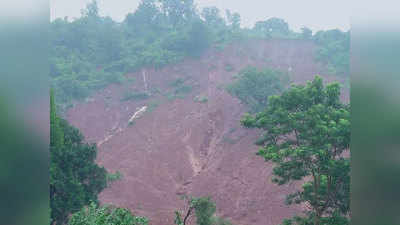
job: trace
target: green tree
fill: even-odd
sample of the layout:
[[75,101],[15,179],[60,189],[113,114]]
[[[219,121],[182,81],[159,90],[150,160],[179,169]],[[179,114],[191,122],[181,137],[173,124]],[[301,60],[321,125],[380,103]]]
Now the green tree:
[[52,88],[50,91],[50,148],[62,148],[64,144],[64,135],[62,129],[61,131],[60,122],[60,118],[57,116],[55,99],[54,95],[54,91]]
[[197,16],[195,10],[194,1],[192,0],[158,0],[161,4],[162,12],[172,25],[175,28],[186,24],[192,20],[193,18]]
[[98,207],[95,203],[91,203],[90,205],[73,214],[69,220],[67,225],[148,225],[148,219],[144,217],[139,217],[135,216],[128,210],[124,208],[118,208],[111,206],[105,205],[107,206]]
[[238,98],[244,103],[251,107],[252,112],[258,112],[264,109],[267,104],[268,96],[280,93],[284,88],[288,81],[288,76],[282,72],[276,70],[268,69],[259,70],[254,67],[248,67],[239,72],[237,80],[231,84],[227,88],[228,92]]
[[200,20],[195,20],[192,24],[188,33],[188,41],[185,48],[186,52],[187,55],[196,56],[200,56],[210,45],[210,33],[208,28],[204,23],[204,22]]
[[142,36],[147,35],[151,32],[156,32],[155,29],[161,29],[162,21],[162,15],[160,10],[157,4],[157,0],[142,0],[139,5],[135,12],[128,14],[125,19],[125,22],[132,31],[133,34],[137,36],[138,35]]
[[253,29],[255,32],[261,34],[266,37],[286,37],[288,36],[290,32],[288,24],[282,19],[273,17],[265,21],[257,21]]
[[237,30],[240,29],[240,25],[241,19],[240,14],[236,12],[235,13],[231,13],[230,10],[226,10],[226,13],[228,25],[230,25],[231,26],[233,30]]
[[187,196],[183,196],[183,199],[187,201],[187,209],[184,219],[179,211],[175,211],[175,225],[187,225],[190,217],[194,213],[196,217],[196,225],[231,225],[230,221],[215,216],[216,208],[215,203],[211,201],[211,197],[204,197],[196,198]]
[[220,15],[220,11],[218,8],[214,7],[206,7],[202,9],[201,15],[205,21],[205,22],[209,27],[213,26],[214,27],[220,27],[225,25],[225,21],[224,20]]
[[322,31],[318,31],[312,38],[318,46],[315,56],[316,60],[326,65],[329,73],[339,75],[348,75],[350,70],[350,32],[343,32],[337,29]]
[[50,199],[51,217],[52,223],[63,224],[66,220],[68,215],[79,210],[85,205],[92,201],[97,202],[97,194],[105,188],[107,184],[106,177],[106,170],[95,163],[97,149],[95,144],[86,144],[82,135],[79,130],[69,125],[67,121],[60,118],[57,114],[54,99],[53,89],[50,94],[50,184]]
[[302,33],[301,32],[302,38],[307,40],[312,38],[312,30],[306,27],[302,27],[301,29]]
[[350,138],[350,106],[340,103],[340,88],[338,83],[327,84],[324,88],[322,79],[317,76],[313,81],[303,85],[294,85],[279,96],[273,96],[269,98],[268,106],[264,111],[253,116],[246,114],[241,121],[242,125],[249,128],[259,128],[265,131],[256,144],[261,146],[257,154],[267,161],[271,161],[276,165],[273,170],[273,182],[282,185],[295,180],[305,180],[302,189],[287,196],[287,203],[305,204],[311,209],[305,212],[306,217],[297,217],[284,221],[284,224],[311,224],[318,225],[327,224],[331,225],[348,224],[349,204],[350,163],[349,158],[344,156],[345,152],[349,150]]
[[81,14],[84,16],[88,17],[92,17],[96,18],[99,17],[99,11],[98,7],[97,0],[92,0],[91,2],[87,4],[86,8],[81,10]]

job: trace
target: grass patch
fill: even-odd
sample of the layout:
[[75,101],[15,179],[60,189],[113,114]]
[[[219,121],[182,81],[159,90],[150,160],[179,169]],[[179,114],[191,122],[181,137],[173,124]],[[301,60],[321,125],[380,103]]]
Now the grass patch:
[[134,92],[136,91],[130,92],[131,91],[124,93],[124,95],[121,99],[121,101],[142,100],[148,99],[150,97],[147,93],[141,92]]
[[224,135],[223,140],[224,143],[235,144],[239,141],[234,139],[233,139],[227,136],[225,136]]
[[179,78],[176,79],[170,83],[170,85],[173,89],[172,92],[168,93],[167,96],[168,100],[172,101],[178,98],[179,98],[183,99],[188,93],[192,92],[193,88],[194,87],[186,83],[187,79]]
[[267,63],[271,63],[272,61],[272,59],[268,58],[264,58],[264,62]]
[[183,85],[174,90],[174,93],[178,95],[181,94],[187,94],[191,92],[193,88],[192,86],[188,85]]
[[171,93],[167,95],[167,99],[170,101],[174,101],[176,99],[184,99],[185,97],[185,95],[181,94],[177,94]]
[[237,128],[233,127],[234,128],[230,128],[229,133],[230,134],[231,134],[237,130]]
[[158,101],[154,101],[149,103],[147,111],[150,112],[151,112],[155,109],[160,105],[160,102]]
[[107,173],[106,177],[107,185],[109,185],[114,182],[118,180],[121,180],[123,176],[121,172],[117,171],[114,173]]
[[227,72],[231,72],[235,69],[234,68],[231,64],[227,63],[229,64],[225,64],[225,71]]

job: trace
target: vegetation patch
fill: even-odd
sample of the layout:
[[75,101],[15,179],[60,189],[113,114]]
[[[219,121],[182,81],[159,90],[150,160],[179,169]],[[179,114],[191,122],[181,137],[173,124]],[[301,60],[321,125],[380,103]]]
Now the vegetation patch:
[[226,88],[227,87],[223,84],[221,83],[219,84],[215,87],[219,90],[225,90]]
[[323,31],[319,31],[311,38],[318,46],[315,53],[315,60],[322,63],[326,65],[327,71],[330,74],[342,76],[349,74],[350,70],[350,32],[343,32],[337,29],[333,30]]
[[224,65],[226,66],[224,67],[226,72],[232,72],[234,69],[234,67],[232,66],[233,65],[228,63]]
[[160,102],[158,101],[153,101],[149,103],[147,111],[150,112],[151,112],[155,109],[160,105]]
[[208,68],[209,71],[212,71],[217,69],[217,66],[213,64],[211,64]]
[[121,180],[123,176],[121,172],[119,171],[114,172],[116,173],[109,173],[106,175],[107,185],[108,185],[118,180]]
[[150,96],[150,95],[144,92],[128,91],[127,92],[126,91],[121,99],[121,101],[135,101],[148,99]]
[[[313,35],[311,30],[303,27],[302,32],[294,32],[283,19],[273,17],[266,20],[256,22],[252,28],[241,28],[241,18],[239,14],[226,11],[224,16],[217,7],[206,7],[198,11],[193,1],[150,1],[140,1],[136,10],[127,14],[123,21],[119,23],[99,14],[99,10],[96,0],[89,3],[79,18],[72,20],[57,18],[50,23],[50,69],[51,85],[55,88],[58,103],[66,104],[74,100],[82,100],[91,95],[93,91],[103,88],[112,83],[120,84],[133,81],[129,78],[125,79],[124,74],[138,71],[145,67],[149,67],[157,69],[179,62],[186,57],[198,57],[212,45],[217,49],[222,50],[228,45],[236,41],[244,41],[252,39],[302,39],[313,40],[319,47],[316,52],[316,60],[333,67],[328,72],[339,74],[347,73],[349,66],[349,32],[342,32],[338,30],[320,31]],[[243,51],[239,49],[235,54],[242,55]]]
[[269,96],[277,94],[283,91],[284,87],[288,84],[289,78],[287,74],[276,70],[268,69],[258,70],[254,67],[247,67],[241,71],[236,75],[237,79],[227,87],[227,91],[232,95],[240,99],[244,103],[250,106],[252,112],[258,112],[262,110],[266,107]]
[[226,135],[227,136],[224,136],[222,140],[223,140],[224,143],[235,144],[239,141],[236,139],[234,139]]
[[167,94],[167,98],[171,101],[176,99],[179,98],[184,99],[187,94],[192,92],[193,88],[193,86],[189,84],[187,84],[189,79],[190,78],[183,79],[185,78],[178,78],[174,80],[168,85],[172,88],[172,91]]
[[[344,153],[348,152],[350,147],[351,122],[350,117],[350,105],[340,103],[340,83],[332,83],[324,86],[321,78],[317,76],[313,81],[309,81],[306,85],[294,85],[280,95],[271,96],[268,107],[262,112],[254,115],[247,114],[242,118],[241,122],[244,127],[262,129],[263,133],[256,143],[260,148],[257,155],[274,164],[272,181],[278,185],[284,185],[296,181],[304,181],[303,185],[295,192],[287,195],[285,204],[305,204],[309,206],[303,215],[283,220],[283,224],[349,224],[350,212],[350,157],[344,157]],[[330,196],[334,196],[334,202]]]
[[210,197],[201,197],[197,198],[189,196],[184,195],[180,197],[186,201],[186,207],[185,212],[175,211],[175,225],[187,225],[190,217],[194,215],[196,218],[196,225],[232,225],[229,221],[220,217],[216,216],[216,204],[212,201]]
[[128,209],[115,207],[110,205],[100,206],[92,202],[89,206],[83,208],[79,211],[73,214],[69,220],[67,225],[128,225],[148,225],[148,218],[142,217],[134,216]]
[[208,102],[208,98],[206,96],[198,95],[199,96],[195,96],[194,99],[195,102],[204,103]]
[[51,224],[65,224],[69,215],[78,211],[83,207],[92,201],[97,202],[97,196],[108,184],[107,176],[111,176],[107,172],[105,168],[96,164],[97,144],[90,144],[86,143],[83,134],[76,128],[70,125],[68,122],[57,115],[53,89],[50,94],[50,164],[49,172],[50,174],[49,182],[50,188],[50,207],[51,211],[50,216],[51,220]]

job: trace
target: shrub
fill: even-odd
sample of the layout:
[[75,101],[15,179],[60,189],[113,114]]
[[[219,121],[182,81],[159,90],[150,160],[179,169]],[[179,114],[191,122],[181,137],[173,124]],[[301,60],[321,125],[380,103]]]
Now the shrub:
[[121,97],[121,101],[139,100],[149,99],[147,98],[151,97],[146,93],[142,92],[126,92],[122,98]]
[[234,70],[233,66],[230,64],[225,64],[225,70],[226,72],[230,72]]
[[68,225],[129,225],[148,225],[148,219],[144,217],[140,217],[132,215],[132,213],[127,209],[123,208],[119,208],[107,205],[100,207],[95,204],[96,203],[91,203],[90,205],[75,213],[71,217],[68,222]]
[[254,67],[248,67],[238,73],[237,80],[231,84],[227,86],[227,91],[238,98],[244,103],[251,107],[251,111],[256,112],[260,111],[266,107],[267,103],[268,96],[272,95],[277,94],[282,91],[288,82],[288,75],[282,72],[275,70],[270,69],[258,70]]
[[196,96],[194,99],[195,102],[204,103],[208,102],[208,98],[206,96],[202,96],[198,95],[200,96]]
[[106,176],[107,184],[110,184],[115,181],[122,179],[122,175],[123,176],[121,172],[117,171],[114,173],[108,173]]
[[150,102],[148,108],[147,112],[148,110],[148,112],[152,112],[154,109],[158,107],[160,103],[157,101],[152,101],[154,102]]
[[185,84],[187,79],[186,80],[182,78],[178,78],[176,79],[170,83],[170,86],[173,87],[173,91],[168,96],[169,99],[176,98],[183,98],[186,94],[190,93],[193,89],[193,88],[191,85]]

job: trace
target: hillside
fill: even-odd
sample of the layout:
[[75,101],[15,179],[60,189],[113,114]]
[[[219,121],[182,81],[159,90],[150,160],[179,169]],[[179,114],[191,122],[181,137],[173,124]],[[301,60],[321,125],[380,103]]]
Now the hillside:
[[[246,107],[224,90],[224,86],[230,83],[238,71],[250,65],[273,68],[289,72],[292,83],[304,83],[318,74],[324,77],[325,83],[340,79],[338,77],[325,75],[326,69],[314,60],[315,45],[311,41],[301,40],[253,40],[245,43],[235,43],[227,47],[223,51],[209,50],[199,59],[187,59],[180,63],[159,70],[149,69],[126,75],[131,82],[120,85],[113,84],[96,93],[87,101],[78,103],[66,112],[67,120],[82,131],[88,141],[96,142],[99,148],[98,163],[111,172],[119,171],[123,174],[123,178],[101,193],[100,198],[102,202],[129,208],[137,214],[147,216],[153,225],[173,224],[174,210],[183,207],[178,195],[185,193],[196,196],[211,195],[218,207],[220,216],[230,219],[236,225],[268,225],[276,224],[302,210],[284,205],[285,195],[295,189],[295,184],[284,187],[279,187],[270,181],[272,166],[264,162],[262,158],[255,155],[257,148],[253,143],[257,137],[257,131],[241,128],[239,122],[242,114],[247,111]],[[127,122],[142,106],[147,106],[146,111],[132,123]],[[349,92],[345,89],[342,100],[347,101]],[[195,101],[197,97],[204,101]]]

